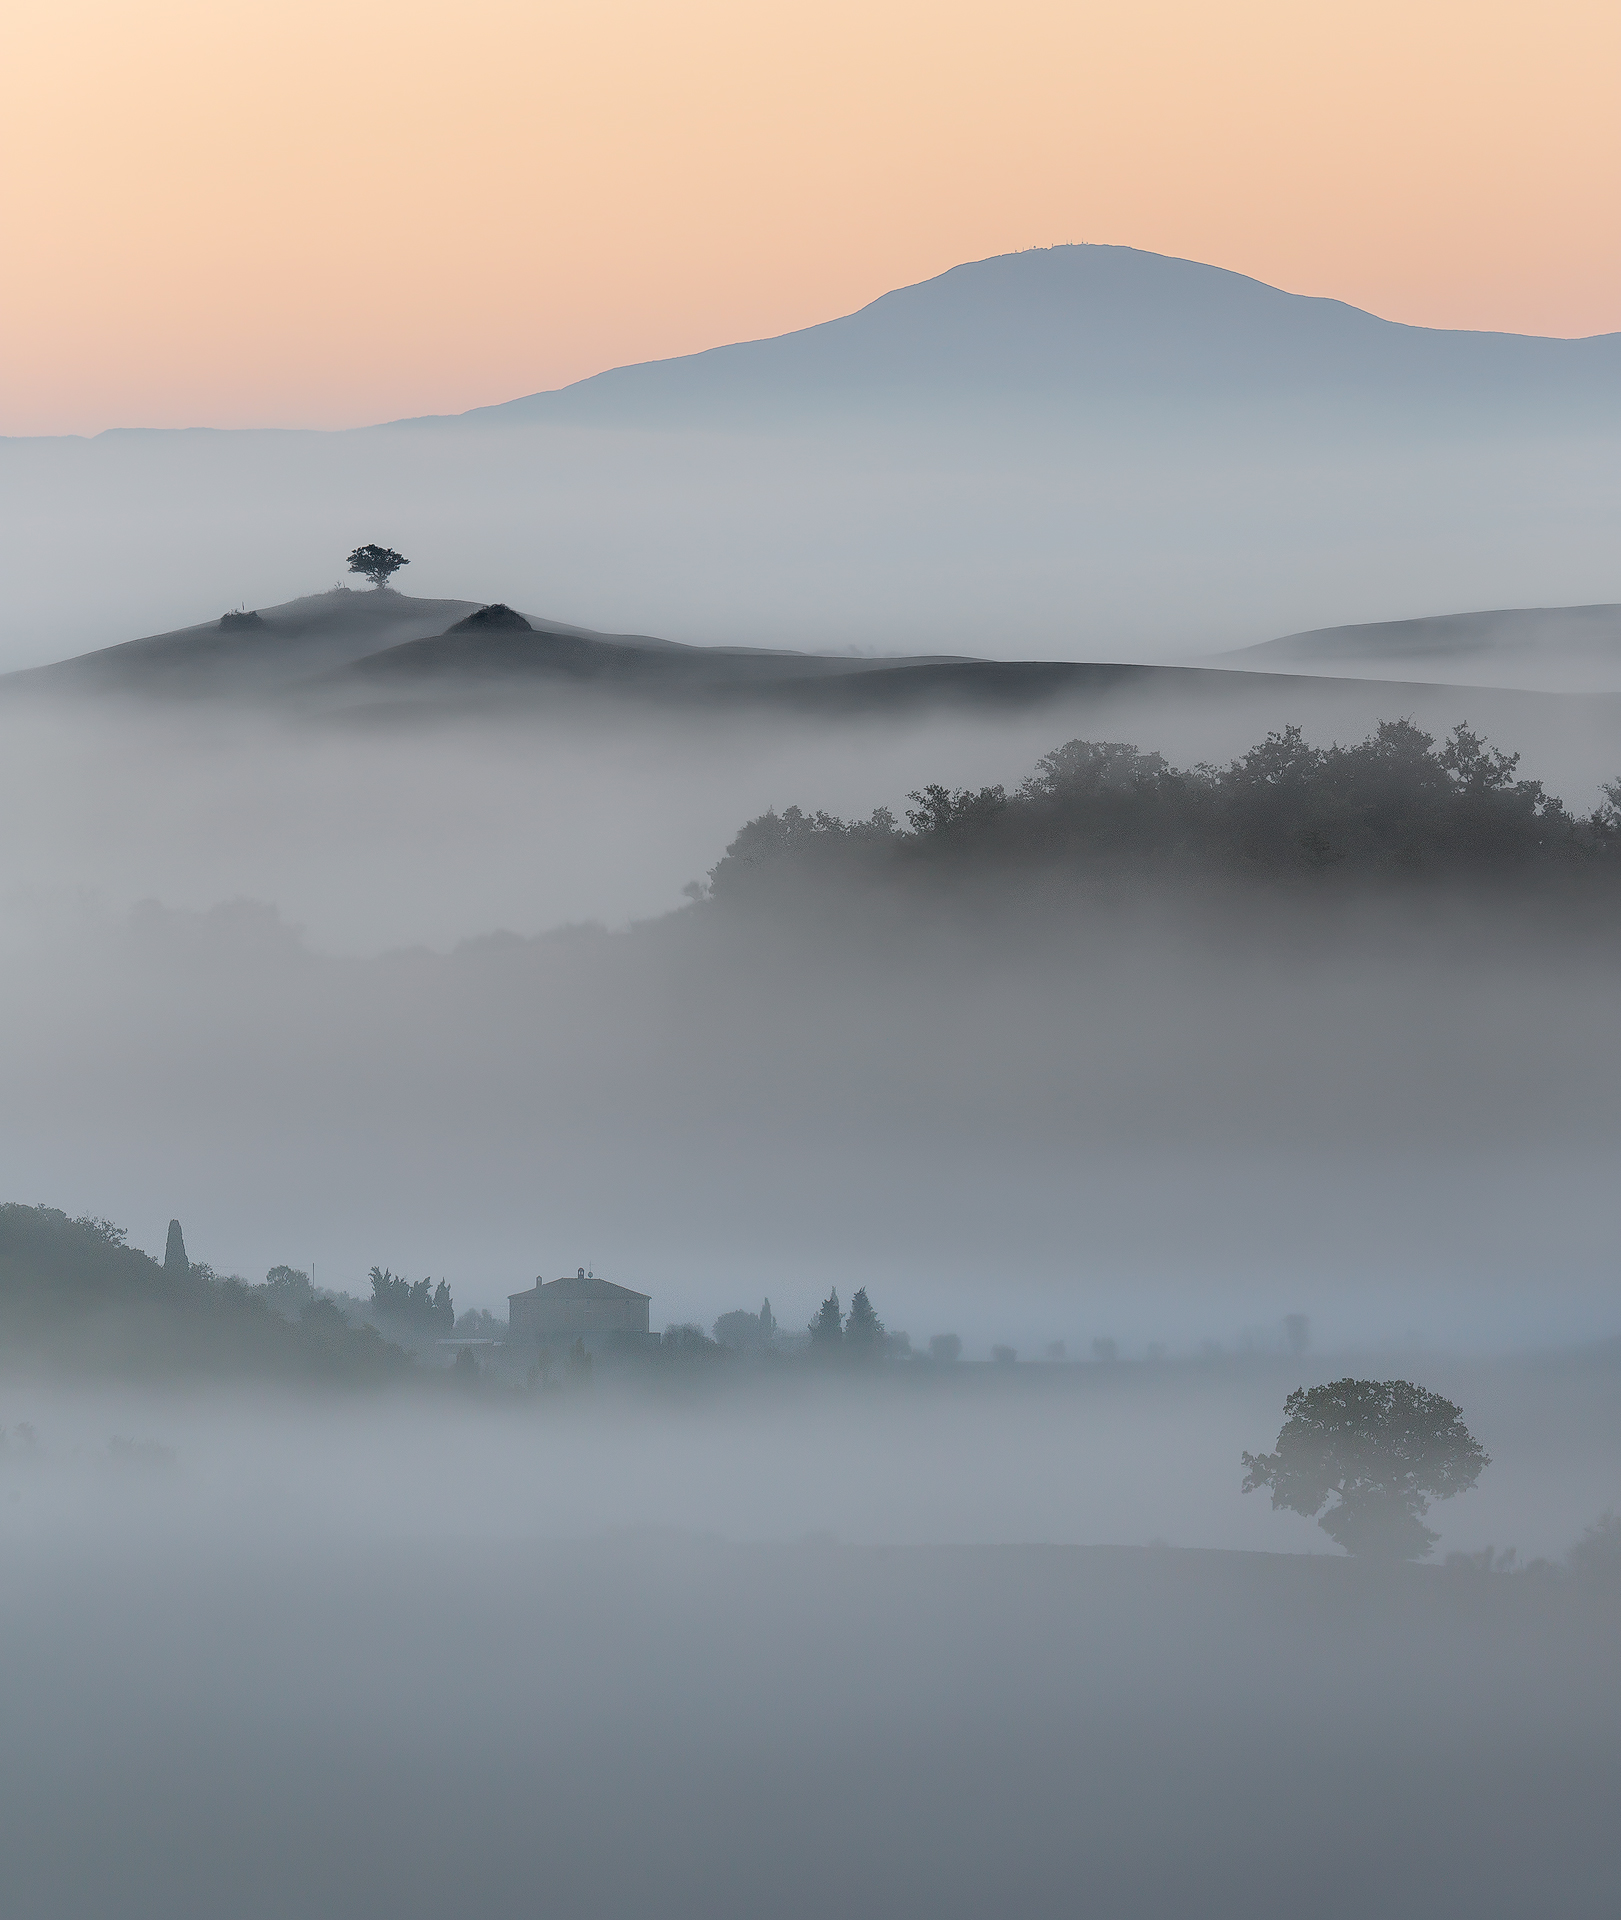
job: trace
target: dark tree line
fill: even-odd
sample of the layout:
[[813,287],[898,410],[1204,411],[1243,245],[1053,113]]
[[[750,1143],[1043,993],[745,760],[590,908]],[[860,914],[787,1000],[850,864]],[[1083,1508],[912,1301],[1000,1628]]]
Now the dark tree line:
[[1607,786],[1603,803],[1585,817],[1573,814],[1538,781],[1518,777],[1519,756],[1499,752],[1463,724],[1443,744],[1407,720],[1382,722],[1366,740],[1351,746],[1312,747],[1298,727],[1286,727],[1227,765],[1180,769],[1129,744],[1074,740],[1046,755],[1019,788],[948,789],[934,784],[912,793],[904,827],[884,808],[862,822],[793,808],[760,816],[742,829],[710,876],[713,899],[750,898],[763,884],[954,875],[1019,866],[1284,878],[1289,876],[1502,878],[1555,871],[1621,873],[1621,779]]
[[455,1329],[455,1315],[450,1288],[442,1278],[436,1288],[427,1277],[414,1283],[375,1266],[370,1271],[373,1310],[380,1315],[396,1320],[423,1334],[450,1335]]

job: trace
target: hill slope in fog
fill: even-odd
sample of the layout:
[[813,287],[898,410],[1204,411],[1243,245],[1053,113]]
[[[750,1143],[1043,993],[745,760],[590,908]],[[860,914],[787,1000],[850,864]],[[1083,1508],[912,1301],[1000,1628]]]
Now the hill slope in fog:
[[1384,679],[1519,687],[1552,691],[1621,691],[1621,603],[1586,606],[1501,609],[1321,629],[1289,635],[1219,656],[1219,663],[1243,670],[1296,672]]
[[0,1203],[0,1353],[8,1370],[38,1364],[61,1374],[107,1374],[165,1379],[188,1375],[231,1375],[283,1380],[376,1381],[396,1377],[410,1365],[405,1354],[370,1329],[351,1327],[336,1307],[316,1301],[296,1324],[271,1310],[259,1292],[201,1266],[170,1267],[125,1244],[123,1233],[102,1220],[70,1219],[52,1208]]
[[[130,641],[3,677],[6,688],[70,694],[118,694],[160,699],[237,698],[267,695],[342,669],[359,660],[437,635],[479,613],[482,602],[414,597],[391,589],[358,592],[341,586],[279,605]],[[673,646],[648,636],[607,636],[557,623],[532,619],[530,625],[541,633],[593,644],[628,645],[651,652]],[[454,636],[471,658],[490,635]]]
[[[961,655],[861,656],[770,648],[687,645],[643,634],[613,634],[467,601],[339,589],[0,677],[0,700],[23,718],[28,696],[48,696],[71,716],[88,698],[136,704],[157,717],[209,706],[294,720],[417,727],[464,721],[526,726],[590,716],[617,731],[637,716],[658,727],[720,724],[729,742],[741,743],[750,720],[846,726],[865,719],[968,721],[979,731],[1050,713],[1053,731],[1119,740],[1157,736],[1191,759],[1224,757],[1269,729],[1296,724],[1322,740],[1360,737],[1378,721],[1401,715],[1440,735],[1464,721],[1526,746],[1538,774],[1578,790],[1612,777],[1621,761],[1621,696],[1583,696],[1464,683],[1458,670],[1430,681],[1360,672],[1301,671],[1254,670],[1272,656],[1257,648],[1230,666],[1147,665],[1117,660],[1014,660]],[[1459,616],[1463,626],[1518,616]],[[1282,665],[1294,640],[1277,643]]]

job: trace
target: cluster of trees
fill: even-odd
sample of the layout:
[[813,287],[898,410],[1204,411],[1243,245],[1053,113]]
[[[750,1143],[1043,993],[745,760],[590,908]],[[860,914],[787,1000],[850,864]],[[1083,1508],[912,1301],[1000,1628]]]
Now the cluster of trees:
[[854,1293],[848,1313],[842,1313],[836,1289],[831,1291],[809,1324],[812,1355],[824,1358],[861,1362],[881,1359],[888,1349],[888,1335],[863,1286]]
[[414,1283],[375,1265],[370,1271],[372,1310],[381,1317],[397,1321],[422,1336],[447,1336],[454,1332],[456,1321],[450,1288],[442,1278],[436,1286],[426,1277]]
[[738,1352],[759,1351],[770,1347],[777,1333],[777,1324],[768,1296],[758,1314],[737,1310],[723,1314],[714,1323],[712,1331],[715,1343]]
[[318,1297],[309,1275],[286,1265],[278,1265],[268,1270],[262,1291],[269,1303],[289,1319],[297,1319]]
[[1313,747],[1297,726],[1286,727],[1226,766],[1179,768],[1130,744],[1074,740],[1046,755],[1019,788],[948,789],[934,784],[913,792],[903,827],[886,808],[859,822],[793,808],[749,821],[710,876],[710,896],[718,901],[756,897],[764,884],[938,876],[1023,865],[1091,871],[1211,872],[1269,878],[1306,875],[1503,877],[1552,870],[1621,873],[1621,779],[1606,787],[1604,802],[1587,816],[1574,815],[1538,781],[1518,777],[1519,756],[1501,753],[1463,724],[1443,744],[1407,720],[1381,722],[1368,738],[1352,746]]
[[294,1314],[284,1310],[276,1288],[256,1287],[187,1258],[178,1223],[172,1224],[162,1263],[128,1245],[125,1230],[102,1218],[71,1219],[55,1208],[0,1205],[0,1341],[67,1371],[149,1377],[194,1373],[232,1373],[356,1382],[392,1378],[410,1367],[408,1357],[370,1328],[355,1328],[332,1302],[312,1296]]

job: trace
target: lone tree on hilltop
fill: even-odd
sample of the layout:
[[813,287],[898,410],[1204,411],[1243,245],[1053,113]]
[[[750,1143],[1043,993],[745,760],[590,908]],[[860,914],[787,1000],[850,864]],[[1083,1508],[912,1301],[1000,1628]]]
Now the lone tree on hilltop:
[[1349,1554],[1390,1559],[1417,1559],[1427,1554],[1439,1534],[1422,1523],[1432,1499],[1449,1499],[1472,1488],[1491,1459],[1464,1426],[1460,1408],[1441,1396],[1402,1380],[1381,1382],[1347,1378],[1289,1395],[1275,1453],[1241,1456],[1247,1471],[1243,1492],[1269,1488],[1274,1510],[1287,1509],[1312,1518]]
[[394,573],[411,562],[392,548],[371,544],[355,548],[348,557],[348,571],[368,578],[375,589],[383,589]]

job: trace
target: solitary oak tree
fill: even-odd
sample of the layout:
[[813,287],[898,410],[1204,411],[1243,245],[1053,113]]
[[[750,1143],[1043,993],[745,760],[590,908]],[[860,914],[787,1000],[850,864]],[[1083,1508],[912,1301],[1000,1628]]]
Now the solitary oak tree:
[[348,571],[367,577],[378,590],[385,587],[393,574],[409,563],[408,559],[391,548],[370,544],[356,548],[348,557]]
[[1275,1453],[1242,1455],[1247,1472],[1243,1492],[1269,1488],[1274,1510],[1285,1509],[1318,1519],[1323,1530],[1350,1554],[1391,1559],[1421,1559],[1439,1536],[1422,1522],[1432,1499],[1449,1499],[1473,1487],[1490,1458],[1464,1426],[1460,1408],[1441,1396],[1404,1381],[1368,1381],[1348,1378],[1289,1395]]

